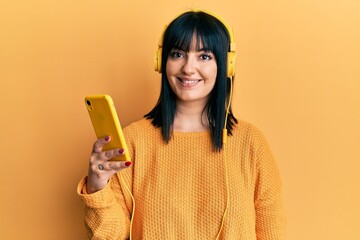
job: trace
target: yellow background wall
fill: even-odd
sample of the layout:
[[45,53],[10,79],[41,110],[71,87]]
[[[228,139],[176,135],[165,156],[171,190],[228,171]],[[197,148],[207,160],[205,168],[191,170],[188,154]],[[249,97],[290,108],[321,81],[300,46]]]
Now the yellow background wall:
[[95,93],[107,93],[113,95],[123,126],[138,119],[155,104],[159,91],[159,75],[153,71],[153,55],[164,25],[175,15],[190,8],[201,8],[213,11],[224,17],[234,29],[238,52],[237,70],[234,109],[237,116],[255,124],[264,132],[278,161],[282,175],[288,223],[288,239],[295,240],[341,239],[360,240],[359,218],[360,214],[360,63],[360,2],[356,0],[291,0],[221,1],[211,0],[187,1],[173,0],[131,1],[119,0],[57,1],[39,0],[25,1],[16,0],[0,2],[0,215],[0,239],[86,239],[82,217],[82,205],[76,195],[75,188],[81,177],[86,174],[88,156],[95,137],[83,101],[84,96]]

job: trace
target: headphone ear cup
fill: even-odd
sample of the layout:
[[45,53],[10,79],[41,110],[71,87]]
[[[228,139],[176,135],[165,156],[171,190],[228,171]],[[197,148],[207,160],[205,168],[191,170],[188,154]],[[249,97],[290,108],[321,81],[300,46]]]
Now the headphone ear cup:
[[154,61],[154,65],[155,71],[159,72],[160,74],[161,72],[161,67],[162,49],[163,48],[159,47],[155,54]]
[[235,67],[236,57],[236,53],[234,52],[228,52],[227,63],[227,76],[229,77],[233,77],[235,74]]

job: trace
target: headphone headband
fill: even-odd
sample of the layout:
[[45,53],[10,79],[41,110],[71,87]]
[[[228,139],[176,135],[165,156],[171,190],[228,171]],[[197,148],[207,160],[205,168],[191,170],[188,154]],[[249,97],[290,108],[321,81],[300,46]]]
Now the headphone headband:
[[[229,50],[227,58],[227,76],[229,77],[233,77],[235,73],[236,48],[236,43],[235,45],[234,39],[233,32],[229,25],[219,16],[213,13],[206,11],[200,10],[202,11],[194,11],[197,12],[203,12],[211,16],[212,16],[221,22],[225,27],[229,35],[229,39],[230,41],[229,46]],[[162,53],[163,37],[168,25],[165,25],[164,29],[159,40],[158,47],[158,49],[155,55],[154,63],[155,71],[161,72],[162,57]],[[173,21],[186,12],[183,12],[174,18],[171,22]]]

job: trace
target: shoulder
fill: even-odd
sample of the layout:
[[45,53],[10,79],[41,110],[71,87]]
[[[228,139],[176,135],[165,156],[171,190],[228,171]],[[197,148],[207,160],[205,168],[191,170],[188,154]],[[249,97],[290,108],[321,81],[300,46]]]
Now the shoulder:
[[252,123],[243,120],[239,120],[235,127],[234,127],[232,136],[228,138],[228,141],[233,143],[234,145],[232,146],[237,147],[241,146],[249,150],[254,153],[256,152],[261,154],[263,152],[270,152],[270,148],[266,138],[262,130]]
[[153,128],[155,127],[151,124],[151,120],[145,119],[147,118],[143,118],[139,120],[131,123],[124,128],[124,131],[127,131],[141,128],[142,129]]
[[238,123],[234,125],[233,135],[236,137],[249,137],[253,139],[263,139],[264,137],[263,132],[256,126],[252,123],[248,122],[244,120],[238,120]]
[[125,137],[135,139],[133,138],[137,138],[142,137],[140,138],[149,137],[153,137],[158,134],[160,133],[160,129],[152,125],[151,120],[145,119],[147,118],[143,118],[139,120],[130,124],[124,128],[123,132],[124,132]]

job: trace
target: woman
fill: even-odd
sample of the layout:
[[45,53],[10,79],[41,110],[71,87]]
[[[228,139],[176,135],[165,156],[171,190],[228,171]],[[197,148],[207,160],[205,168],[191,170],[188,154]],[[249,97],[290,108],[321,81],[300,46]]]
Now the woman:
[[[110,161],[112,157],[125,153],[121,148],[102,153],[102,147],[111,140],[109,137],[96,140],[90,159],[89,174],[79,183],[78,192],[85,204],[85,220],[89,237],[95,239],[163,239],[284,239],[285,225],[281,199],[281,186],[278,168],[264,137],[253,125],[236,119],[232,113],[230,105],[235,52],[231,31],[223,21],[209,13],[191,11],[182,14],[170,23],[166,29],[160,42],[157,57],[156,69],[162,73],[162,84],[161,93],[157,104],[143,119],[126,127],[124,132],[133,162],[120,162]],[[128,186],[131,190],[135,201],[126,190]]]

